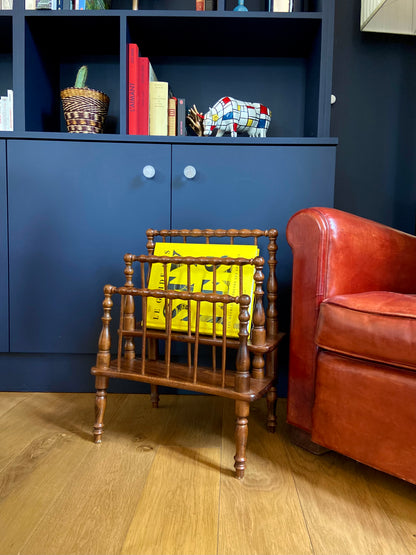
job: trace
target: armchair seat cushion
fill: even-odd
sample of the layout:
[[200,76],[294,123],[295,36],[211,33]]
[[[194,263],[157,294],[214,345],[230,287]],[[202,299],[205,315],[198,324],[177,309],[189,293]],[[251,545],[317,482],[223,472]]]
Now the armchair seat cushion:
[[415,355],[416,341],[416,295],[380,291],[333,296],[323,301],[320,306],[316,334],[316,343],[320,348],[353,357],[387,364],[416,371],[416,359]]

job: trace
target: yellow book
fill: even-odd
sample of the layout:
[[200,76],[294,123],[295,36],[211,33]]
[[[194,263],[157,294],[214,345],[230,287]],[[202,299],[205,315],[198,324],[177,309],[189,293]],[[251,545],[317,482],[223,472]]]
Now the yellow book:
[[[156,243],[154,254],[158,256],[207,257],[255,258],[259,253],[258,247],[254,245],[229,245],[185,243],[160,243]],[[233,296],[240,296],[240,266],[221,265],[217,267],[215,293],[220,294],[227,294]],[[213,265],[191,265],[190,270],[190,292],[214,293]],[[166,265],[166,290],[187,291],[187,265],[172,263]],[[165,300],[149,297],[147,305],[147,324],[148,328],[165,329]],[[172,331],[188,331],[189,311],[188,301],[177,299],[172,302]],[[209,302],[201,302],[199,325],[199,332],[205,334],[213,334],[213,304]],[[239,329],[239,304],[231,303],[227,306],[226,321],[226,336],[231,337],[238,337]],[[254,273],[255,269],[253,265],[243,265],[243,293],[251,297],[249,326],[251,322],[254,287]],[[162,263],[152,264],[148,285],[149,289],[165,289],[165,273]],[[217,303],[215,309],[216,333],[219,337],[223,332],[223,303]],[[197,301],[190,301],[190,308],[191,330],[195,332],[196,309]]]

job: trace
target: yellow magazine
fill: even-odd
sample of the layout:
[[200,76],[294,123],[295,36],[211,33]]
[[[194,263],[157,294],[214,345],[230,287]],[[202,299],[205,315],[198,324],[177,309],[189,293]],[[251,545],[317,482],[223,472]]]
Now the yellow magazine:
[[[259,255],[259,248],[254,245],[229,245],[185,243],[167,243],[157,242],[155,248],[154,254],[158,256],[181,257],[223,257],[252,259]],[[221,265],[216,268],[216,293],[234,296],[239,296],[240,266]],[[190,270],[190,292],[214,293],[213,265],[191,265]],[[172,263],[166,265],[167,290],[187,291],[187,265]],[[165,300],[149,297],[147,305],[147,324],[148,328],[165,329]],[[188,302],[178,299],[172,301],[172,331],[188,332],[188,321],[189,315]],[[201,302],[199,332],[205,334],[213,334],[213,304],[208,302]],[[239,329],[239,305],[231,302],[227,308],[226,336],[231,337],[238,337]],[[251,324],[254,287],[254,273],[255,269],[253,265],[243,265],[243,293],[251,297],[249,327]],[[165,289],[165,277],[163,263],[152,264],[148,285],[149,289]],[[216,333],[219,337],[223,332],[223,303],[217,303],[215,316],[216,320]],[[190,301],[191,319],[191,331],[195,332],[196,309],[197,301]]]

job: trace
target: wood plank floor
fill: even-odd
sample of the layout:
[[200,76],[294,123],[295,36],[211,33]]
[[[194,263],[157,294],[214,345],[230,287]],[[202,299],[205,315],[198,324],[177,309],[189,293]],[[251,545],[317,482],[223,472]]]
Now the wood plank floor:
[[0,393],[0,555],[174,554],[345,555],[387,555],[416,554],[416,487],[366,467],[335,453],[315,457],[290,443],[285,423],[285,399],[278,402],[279,424],[277,434],[268,434],[265,428],[265,401],[254,402],[249,422],[248,464],[245,479],[239,482],[233,476],[234,434],[233,403],[226,399],[194,395],[161,396],[160,409],[152,409],[147,395],[110,395],[107,406],[103,444],[93,445],[91,431],[94,409],[94,396],[89,394]]

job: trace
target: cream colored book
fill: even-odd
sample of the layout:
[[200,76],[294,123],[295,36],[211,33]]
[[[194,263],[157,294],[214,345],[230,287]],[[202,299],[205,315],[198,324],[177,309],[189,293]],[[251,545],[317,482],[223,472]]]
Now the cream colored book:
[[273,11],[276,12],[289,12],[293,11],[293,0],[273,0]]
[[153,135],[168,136],[168,83],[163,81],[151,81],[149,84],[149,134]]

